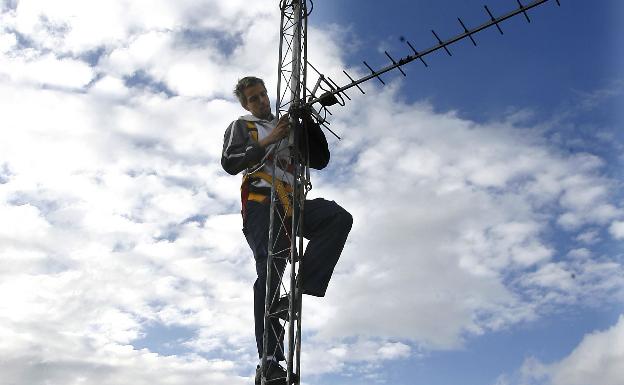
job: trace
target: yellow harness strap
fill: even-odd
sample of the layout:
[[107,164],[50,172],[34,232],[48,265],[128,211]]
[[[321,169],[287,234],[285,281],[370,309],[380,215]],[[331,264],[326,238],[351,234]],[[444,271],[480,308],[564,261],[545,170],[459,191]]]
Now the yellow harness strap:
[[[292,215],[292,210],[288,193],[293,191],[291,186],[276,178],[275,181],[275,190],[282,205],[286,216],[289,217]],[[259,171],[254,172],[254,173],[246,175],[243,180],[243,183],[247,183],[248,178],[259,178],[264,180],[273,185],[273,177],[265,172]],[[265,197],[261,194],[253,194],[256,196],[254,200],[258,199],[260,196]],[[248,194],[251,198],[252,193]]]
[[248,121],[246,122],[250,135],[254,141],[258,142],[258,132],[256,126],[253,122]]
[[249,192],[247,198],[248,201],[254,201],[260,203],[266,203],[267,200],[268,202],[268,196],[262,194],[251,192]]
[[[292,215],[292,209],[288,195],[292,190],[291,186],[276,178],[275,181],[275,190],[282,205],[286,216],[289,217]],[[273,177],[265,172],[257,171],[250,174],[244,175],[241,187],[248,183],[250,178],[259,178],[273,185]],[[247,121],[246,123],[251,137],[254,141],[258,141],[258,132],[255,123]],[[253,192],[249,192],[247,199],[258,202],[265,202],[267,198],[265,195]]]

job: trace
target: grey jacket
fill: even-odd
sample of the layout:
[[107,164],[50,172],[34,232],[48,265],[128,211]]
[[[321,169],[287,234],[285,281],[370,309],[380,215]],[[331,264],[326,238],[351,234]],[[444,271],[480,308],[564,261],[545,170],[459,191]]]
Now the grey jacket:
[[[247,125],[248,121],[254,122],[259,132],[262,129],[269,130],[273,128],[277,122],[277,118],[269,121],[259,119],[251,115],[241,117],[229,125],[225,132],[221,164],[225,171],[232,175],[236,175],[242,171],[257,167],[263,159],[267,151],[271,151],[272,147],[279,144],[270,145],[267,149],[262,148],[250,135]],[[330,155],[326,138],[319,125],[309,119],[306,126],[308,131],[307,135],[301,134],[300,141],[300,150],[309,146],[309,163],[311,167],[319,170],[325,168],[329,161]],[[280,146],[276,152],[281,153],[286,147]],[[257,187],[264,187],[261,182]],[[266,159],[264,167],[268,166]]]

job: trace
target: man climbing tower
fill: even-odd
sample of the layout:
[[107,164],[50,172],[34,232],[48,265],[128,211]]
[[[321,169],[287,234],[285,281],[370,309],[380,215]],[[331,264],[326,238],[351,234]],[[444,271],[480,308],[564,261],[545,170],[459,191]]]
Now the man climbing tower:
[[[291,129],[288,114],[277,119],[272,113],[266,88],[262,79],[250,76],[239,80],[234,91],[242,107],[252,114],[240,117],[229,125],[225,133],[221,163],[225,171],[233,176],[244,171],[241,193],[243,232],[254,255],[257,277],[253,286],[254,300],[255,335],[260,359],[263,353],[263,343],[268,251],[272,175],[276,174],[275,189],[280,202],[277,206],[279,212],[274,221],[273,233],[275,240],[273,250],[274,255],[288,255],[290,248],[289,237],[277,217],[290,219],[291,215],[287,194],[292,192],[294,177],[292,173],[294,168],[290,161],[287,137]],[[335,202],[319,198],[305,201],[302,234],[309,242],[302,258],[305,266],[300,276],[302,293],[319,297],[323,297],[352,225],[352,216]],[[267,363],[264,375],[270,384],[285,384],[286,372],[279,362],[284,360],[283,329],[278,319],[272,318],[268,335],[267,348]],[[327,141],[320,127],[309,116],[305,117],[308,135],[298,133],[301,145],[309,149],[308,163],[310,167],[320,170],[327,166],[330,156]],[[279,283],[277,278],[283,273],[287,258],[274,258],[270,291],[271,298],[279,294]],[[288,298],[282,297],[271,312],[287,319]],[[260,384],[260,364],[256,372],[256,383]],[[273,170],[273,157],[278,158],[277,167]]]

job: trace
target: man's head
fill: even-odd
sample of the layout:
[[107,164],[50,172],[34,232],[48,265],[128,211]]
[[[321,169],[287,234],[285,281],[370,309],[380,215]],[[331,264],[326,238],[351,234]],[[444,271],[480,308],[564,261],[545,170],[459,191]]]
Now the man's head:
[[258,118],[264,119],[268,119],[271,114],[270,102],[268,96],[263,80],[259,78],[251,76],[247,76],[239,80],[235,88],[234,93],[241,104],[241,106]]

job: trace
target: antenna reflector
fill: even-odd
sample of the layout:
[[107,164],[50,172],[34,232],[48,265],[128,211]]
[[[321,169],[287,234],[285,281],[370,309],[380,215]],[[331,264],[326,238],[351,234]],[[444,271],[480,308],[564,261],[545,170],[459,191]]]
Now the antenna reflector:
[[450,52],[446,46],[433,29],[431,31],[438,41],[440,45],[441,46],[442,46],[449,56],[452,56],[451,52]]
[[[343,69],[343,73],[350,79],[352,84],[356,83],[355,82],[351,76],[344,70]],[[362,89],[358,84],[355,84],[356,87],[360,90],[362,94],[366,94],[365,93]]]
[[459,17],[457,18],[459,22],[463,28],[465,33],[470,39],[475,47],[476,46],[478,45],[474,39],[473,40],[472,33],[470,33],[465,25],[462,20]]
[[420,55],[416,49],[414,48],[410,42],[406,40],[406,42],[408,45],[412,50],[417,57],[418,55],[418,57],[425,66],[426,67],[428,67],[428,65]]
[[[375,75],[375,71],[364,61],[363,60],[363,64],[370,70],[372,75]],[[386,85],[386,84],[382,79],[380,75],[376,75],[375,77],[383,84],[381,85]]]
[[526,11],[526,10],[520,1],[521,0],[516,0],[526,19],[529,24],[531,21]]
[[[390,59],[395,67],[398,64],[390,55],[387,51],[384,51],[385,55]],[[406,76],[405,72],[401,69],[400,65],[399,64],[396,68],[405,76]]]
[[324,122],[324,123],[320,124],[331,133],[338,139],[341,140],[341,137],[337,135],[334,131],[330,129],[328,125],[325,123],[329,123],[328,122]]
[[485,11],[486,10],[490,17],[492,22],[494,22],[494,23],[496,26],[501,35],[503,35],[504,34],[502,30],[499,25],[499,24],[496,20],[496,19],[490,11],[486,4],[485,6],[484,4]]
[[[335,88],[336,89],[340,89],[340,85],[339,87],[329,76],[325,77],[328,79]],[[344,90],[339,93],[343,94],[348,100],[352,100]]]

